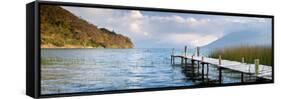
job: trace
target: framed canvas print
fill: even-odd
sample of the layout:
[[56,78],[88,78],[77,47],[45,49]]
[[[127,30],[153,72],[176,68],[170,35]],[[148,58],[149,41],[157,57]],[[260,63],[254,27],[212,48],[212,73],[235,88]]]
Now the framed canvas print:
[[27,4],[27,30],[27,76],[26,91],[27,95],[36,98],[42,98],[64,96],[85,95],[128,92],[151,91],[177,89],[211,87],[257,84],[274,83],[274,17],[270,15],[246,14],[235,13],[198,11],[171,9],[135,7],[92,4],[43,1],[36,1]]

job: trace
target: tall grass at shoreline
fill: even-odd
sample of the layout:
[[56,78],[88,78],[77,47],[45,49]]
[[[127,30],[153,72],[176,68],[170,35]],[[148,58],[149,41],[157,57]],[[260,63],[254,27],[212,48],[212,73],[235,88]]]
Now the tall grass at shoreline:
[[216,49],[212,51],[211,52],[209,56],[213,58],[218,58],[220,54],[222,57],[222,59],[230,60],[235,61],[239,61],[241,62],[243,56],[244,58],[245,63],[249,63],[254,64],[254,59],[259,59],[260,63],[260,64],[272,66],[272,47],[270,46],[254,46],[242,45],[240,46],[236,46],[228,47],[220,49]]

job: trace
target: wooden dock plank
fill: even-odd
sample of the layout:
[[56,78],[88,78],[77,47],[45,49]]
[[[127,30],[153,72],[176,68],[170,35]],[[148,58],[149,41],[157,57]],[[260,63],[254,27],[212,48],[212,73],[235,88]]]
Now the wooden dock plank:
[[[205,56],[193,56],[188,54],[183,54],[185,55],[174,55],[174,57],[186,58],[188,59],[197,61],[202,62],[209,64],[211,64],[218,67],[221,67],[236,71],[249,74],[255,75],[256,73],[255,68],[255,64],[248,64],[240,62],[227,60],[221,60],[221,64],[219,64],[219,59],[204,57]],[[259,69],[257,74],[256,76],[258,77],[272,80],[272,67],[270,66],[263,65],[259,65]],[[203,61],[202,58],[202,57],[203,57]]]

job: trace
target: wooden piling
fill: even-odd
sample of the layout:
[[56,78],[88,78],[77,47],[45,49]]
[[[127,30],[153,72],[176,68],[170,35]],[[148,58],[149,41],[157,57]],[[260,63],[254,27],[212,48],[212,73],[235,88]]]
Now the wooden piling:
[[184,50],[184,54],[186,57],[187,53],[187,46],[185,46]]
[[173,55],[171,55],[171,64],[173,64]]
[[175,57],[173,57],[173,64],[175,64]]
[[175,63],[175,56],[173,55],[171,55],[171,64],[174,65]]
[[171,64],[174,64],[174,53],[175,55],[174,51],[175,49],[173,47],[171,55]]
[[[221,86],[222,82],[222,67],[219,67],[219,83]],[[221,62],[222,59],[220,54],[219,57],[219,65],[223,64]]]
[[181,57],[181,65],[183,65],[183,57]]
[[195,70],[194,65],[194,61],[192,57],[191,61],[192,69],[192,80],[194,83],[194,79],[193,79],[195,76],[195,72],[194,68]]
[[184,58],[185,62],[184,63],[186,67],[187,65],[187,58]]
[[202,80],[204,83],[204,57],[202,55],[201,60],[201,64],[202,66],[201,65],[202,73]]
[[219,65],[221,65],[221,59],[222,61],[221,55],[219,55]]
[[207,78],[207,82],[209,78],[208,79],[209,71],[209,64],[207,62],[207,72],[206,74]]
[[219,67],[219,83],[221,86],[222,82],[222,69],[223,68]]
[[255,72],[257,76],[259,73],[259,59],[255,59],[254,63],[255,61]]
[[201,62],[197,61],[197,66],[198,72],[199,74],[200,63]]
[[202,74],[201,72],[202,76],[202,82],[204,82],[204,63],[202,61]]
[[198,47],[196,47],[197,56],[200,56],[200,48]]
[[241,72],[241,83],[244,83],[244,74],[245,73]]

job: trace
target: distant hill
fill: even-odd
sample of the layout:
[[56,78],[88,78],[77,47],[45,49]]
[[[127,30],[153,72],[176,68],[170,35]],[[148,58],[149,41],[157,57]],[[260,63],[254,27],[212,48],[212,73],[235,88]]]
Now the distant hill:
[[105,28],[99,28],[93,24],[91,24],[84,20],[76,16],[70,12],[64,9],[59,6],[51,5],[42,5],[40,9],[40,21],[41,43],[41,48],[96,48],[133,48],[134,46],[131,40],[127,37],[120,34],[118,34]]
[[231,33],[230,33],[219,39],[203,47],[206,48],[221,48],[233,46],[251,45],[271,45],[271,36],[270,34],[266,35],[263,34],[265,33],[258,33],[254,31],[249,30],[245,31],[239,31]]

